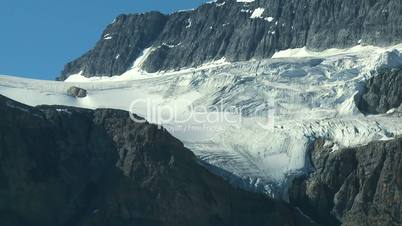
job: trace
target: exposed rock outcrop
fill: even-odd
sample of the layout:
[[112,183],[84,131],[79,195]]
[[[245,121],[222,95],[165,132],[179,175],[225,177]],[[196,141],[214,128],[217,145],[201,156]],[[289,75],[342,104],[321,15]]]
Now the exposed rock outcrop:
[[86,97],[87,95],[87,91],[85,89],[74,86],[67,88],[67,95],[74,97],[81,98]]
[[0,96],[0,219],[1,226],[92,226],[124,226],[128,225],[147,226],[214,225],[218,226],[269,225],[310,225],[311,223],[297,211],[286,204],[272,200],[264,196],[236,189],[220,178],[210,173],[199,164],[193,154],[177,140],[164,130],[160,130],[157,126],[146,123],[136,123],[129,118],[127,112],[116,110],[99,109],[94,111],[67,107],[55,106],[29,107]]
[[106,28],[102,35],[101,39],[92,50],[89,51],[79,58],[67,64],[65,67],[60,80],[64,80],[68,75],[77,74],[81,72],[85,75],[98,75],[102,76],[119,75],[125,72],[141,54],[146,47],[151,46],[162,30],[166,22],[168,17],[158,12],[151,12],[146,14],[126,15],[122,15],[116,18],[114,22]]
[[402,103],[402,70],[392,69],[383,69],[375,76],[370,79],[369,80],[366,85],[366,90],[362,96],[357,102],[357,105],[360,111],[367,114],[372,114],[385,113],[391,109],[399,107]]
[[289,193],[291,203],[299,208],[318,222],[324,225],[344,225],[355,226],[378,225],[386,226],[402,225],[402,138],[394,140],[373,142],[363,147],[334,150],[326,145],[324,141],[317,141],[311,153],[311,161],[316,171],[306,178],[300,178],[294,181]]
[[235,0],[219,0],[212,3],[205,4],[194,10],[164,15],[155,12],[132,15],[124,15],[117,17],[114,23],[110,24],[103,33],[101,39],[92,50],[76,60],[67,64],[59,79],[64,81],[69,75],[82,72],[84,76],[109,76],[122,74],[131,67],[133,63],[144,49],[153,46],[153,50],[144,62],[142,68],[149,72],[195,66],[214,60],[225,58],[229,61],[238,61],[271,57],[276,51],[290,48],[303,47],[320,50],[325,48],[354,46],[360,43],[379,45],[385,45],[402,42],[402,5],[399,0],[287,0],[283,1],[275,0],[257,0],[246,3]]

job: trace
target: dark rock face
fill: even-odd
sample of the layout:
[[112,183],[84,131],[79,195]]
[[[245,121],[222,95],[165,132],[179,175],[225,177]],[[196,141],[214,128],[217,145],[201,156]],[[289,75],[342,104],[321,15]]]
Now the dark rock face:
[[[153,46],[154,50],[141,67],[149,72],[195,66],[225,57],[228,61],[238,61],[271,57],[276,51],[286,49],[306,46],[317,50],[333,47],[346,47],[356,45],[360,41],[366,44],[385,45],[402,42],[402,5],[399,0],[284,0],[259,0],[249,3],[238,2],[234,0],[220,0],[214,3],[205,4],[192,11],[174,13],[169,15],[164,15],[157,13],[148,13],[136,15],[127,15],[119,16],[116,21],[107,27],[100,40],[94,48],[75,61],[67,64],[59,79],[64,80],[70,75],[82,71],[85,76],[108,76],[121,74],[131,67],[134,61],[145,48]],[[256,8],[265,8],[260,18],[250,18]]]
[[168,133],[151,124],[133,122],[124,111],[102,109],[94,111],[67,107],[55,106],[29,107],[0,96],[0,221],[2,226],[53,226],[128,225],[144,226],[229,225],[312,225],[296,210],[281,202],[272,200],[258,194],[251,193],[233,188],[220,178],[210,173],[197,163],[193,154]]
[[316,171],[307,178],[300,178],[294,181],[289,192],[290,198],[292,204],[298,206],[307,214],[311,216],[320,223],[324,225],[351,225],[355,226],[376,225],[402,225],[402,138],[389,141],[374,142],[366,146],[357,148],[343,149],[336,151],[332,151],[330,147],[326,148],[323,141],[316,142],[315,147],[311,154],[311,159]]
[[150,13],[131,15],[122,15],[116,18],[113,24],[110,24],[103,33],[100,40],[94,48],[76,60],[67,64],[65,67],[59,80],[63,80],[67,78],[68,75],[82,73],[86,75],[95,75],[102,76],[119,75],[125,72],[141,54],[143,49],[151,45],[159,35],[160,31],[164,26],[168,17],[158,12],[150,12]]
[[385,113],[390,109],[399,107],[402,103],[402,69],[397,70],[393,69],[394,70],[383,70],[376,76],[372,78],[367,82],[366,86],[366,90],[362,97],[357,101],[359,110],[367,114],[372,114]]
[[73,97],[82,98],[87,96],[87,91],[84,89],[77,87],[73,86],[69,88],[68,87],[67,94],[68,95]]

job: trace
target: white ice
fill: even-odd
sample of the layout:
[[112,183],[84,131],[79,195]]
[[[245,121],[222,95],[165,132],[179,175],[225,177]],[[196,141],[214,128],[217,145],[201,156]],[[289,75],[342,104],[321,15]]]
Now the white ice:
[[188,18],[187,20],[187,24],[185,28],[187,29],[191,27],[192,26],[192,22],[191,18]]
[[[141,66],[154,48],[148,48],[125,74],[109,78],[86,78],[81,73],[70,77],[66,82],[43,81],[7,76],[0,76],[0,93],[28,105],[53,104],[75,106],[89,108],[114,108],[132,111],[145,117],[152,122],[163,124],[171,133],[177,137],[201,159],[249,181],[252,186],[261,186],[270,193],[269,183],[281,183],[291,174],[304,173],[306,161],[306,149],[312,139],[323,138],[335,148],[359,146],[374,140],[388,140],[402,134],[402,120],[398,114],[388,114],[372,116],[364,116],[357,110],[353,98],[361,87],[361,82],[375,75],[374,71],[384,67],[400,67],[402,60],[401,56],[402,44],[388,48],[369,46],[359,46],[347,49],[333,49],[315,53],[305,48],[278,52],[273,59],[257,61],[230,63],[223,59],[194,68],[150,74],[141,70]],[[66,90],[73,85],[88,89],[88,96],[80,100],[66,95]],[[160,120],[172,115],[169,109],[174,109],[175,120]],[[149,111],[150,108],[163,109],[157,114]],[[202,114],[204,107],[208,113]]]
[[267,17],[263,19],[267,20],[265,21],[271,22],[275,19],[272,17]]
[[262,14],[264,13],[265,9],[263,8],[259,8],[255,9],[250,17],[251,19],[258,18],[262,18]]

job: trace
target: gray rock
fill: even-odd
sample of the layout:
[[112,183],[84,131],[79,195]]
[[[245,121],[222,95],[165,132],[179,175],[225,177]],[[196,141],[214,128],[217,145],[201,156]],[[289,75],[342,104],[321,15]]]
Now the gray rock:
[[360,111],[367,114],[372,114],[385,113],[391,109],[399,107],[402,103],[402,70],[390,69],[384,69],[377,73],[379,74],[369,79],[366,85],[365,90],[362,95],[357,101],[357,105]]
[[69,88],[68,87],[67,94],[67,95],[78,98],[82,98],[87,96],[87,91],[85,89],[74,86],[73,86]]
[[150,12],[150,13],[131,15],[121,15],[117,17],[113,23],[109,25],[101,35],[101,39],[94,48],[79,58],[67,64],[58,80],[65,80],[70,74],[77,74],[81,72],[86,76],[90,75],[105,76],[118,75],[123,73],[132,65],[136,58],[140,56],[142,52],[146,47],[151,46],[163,28],[168,17],[158,12]]
[[2,226],[88,226],[92,225],[105,226],[182,226],[193,225],[197,226],[290,225],[313,225],[295,209],[282,202],[273,200],[259,194],[251,193],[231,187],[226,181],[210,173],[198,163],[194,155],[166,131],[147,123],[136,123],[130,119],[127,112],[116,110],[100,109],[95,111],[61,106],[42,106],[34,108],[17,103],[0,95],[0,221]]
[[351,225],[355,226],[378,225],[402,225],[402,138],[393,140],[373,142],[363,147],[342,149],[334,151],[329,147],[324,147],[324,140],[317,141],[311,153],[311,161],[315,169],[314,173],[306,178],[300,178],[294,181],[289,191],[291,204],[297,206],[318,222],[324,225]]
[[[271,57],[276,51],[286,49],[306,46],[311,49],[320,50],[333,47],[347,47],[357,45],[360,39],[362,44],[387,45],[402,42],[402,5],[399,0],[287,0],[283,1],[273,0],[257,0],[251,3],[242,3],[235,0],[220,0],[214,3],[205,4],[192,11],[181,12],[165,15],[156,12],[133,15],[124,15],[117,17],[115,22],[108,26],[96,46],[77,60],[67,64],[59,79],[63,80],[68,76],[82,71],[85,76],[109,76],[122,74],[131,67],[135,60],[144,49],[151,46],[155,48],[143,65],[143,69],[149,72],[195,66],[225,57],[228,61],[238,61]],[[265,9],[261,18],[250,18],[253,11],[260,7]],[[267,17],[272,17],[273,21],[269,22]],[[106,35],[112,39],[105,39]]]

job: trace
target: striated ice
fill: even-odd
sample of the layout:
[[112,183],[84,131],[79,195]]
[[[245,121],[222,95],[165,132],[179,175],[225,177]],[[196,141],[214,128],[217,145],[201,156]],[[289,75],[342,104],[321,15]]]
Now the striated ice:
[[[370,46],[362,46],[346,49],[333,49],[317,52],[303,48],[278,52],[273,59],[257,60],[245,62],[230,63],[223,59],[194,68],[149,74],[141,70],[142,63],[154,48],[146,49],[130,70],[121,76],[102,78],[86,78],[80,73],[69,78],[66,82],[44,81],[5,76],[0,76],[0,93],[23,103],[31,105],[49,104],[66,105],[90,108],[112,108],[128,110],[133,102],[137,103],[131,110],[153,122],[162,124],[196,154],[201,161],[211,166],[222,175],[237,183],[242,182],[248,184],[249,188],[276,195],[275,185],[282,184],[292,175],[305,173],[308,165],[306,161],[307,150],[313,139],[322,138],[326,140],[326,144],[335,151],[340,148],[364,145],[373,140],[386,140],[402,134],[402,121],[399,114],[392,113],[381,115],[365,116],[358,111],[354,101],[360,90],[364,81],[374,75],[372,71],[385,67],[398,67],[402,65],[400,52],[402,45],[384,48]],[[147,105],[174,110],[181,121],[161,121],[149,114]],[[78,99],[67,96],[65,91],[73,85],[81,87],[88,91],[88,97]],[[190,117],[195,109],[202,108],[209,110],[204,114],[198,115],[203,119],[226,118],[206,123]],[[238,109],[242,111],[228,111]]]

